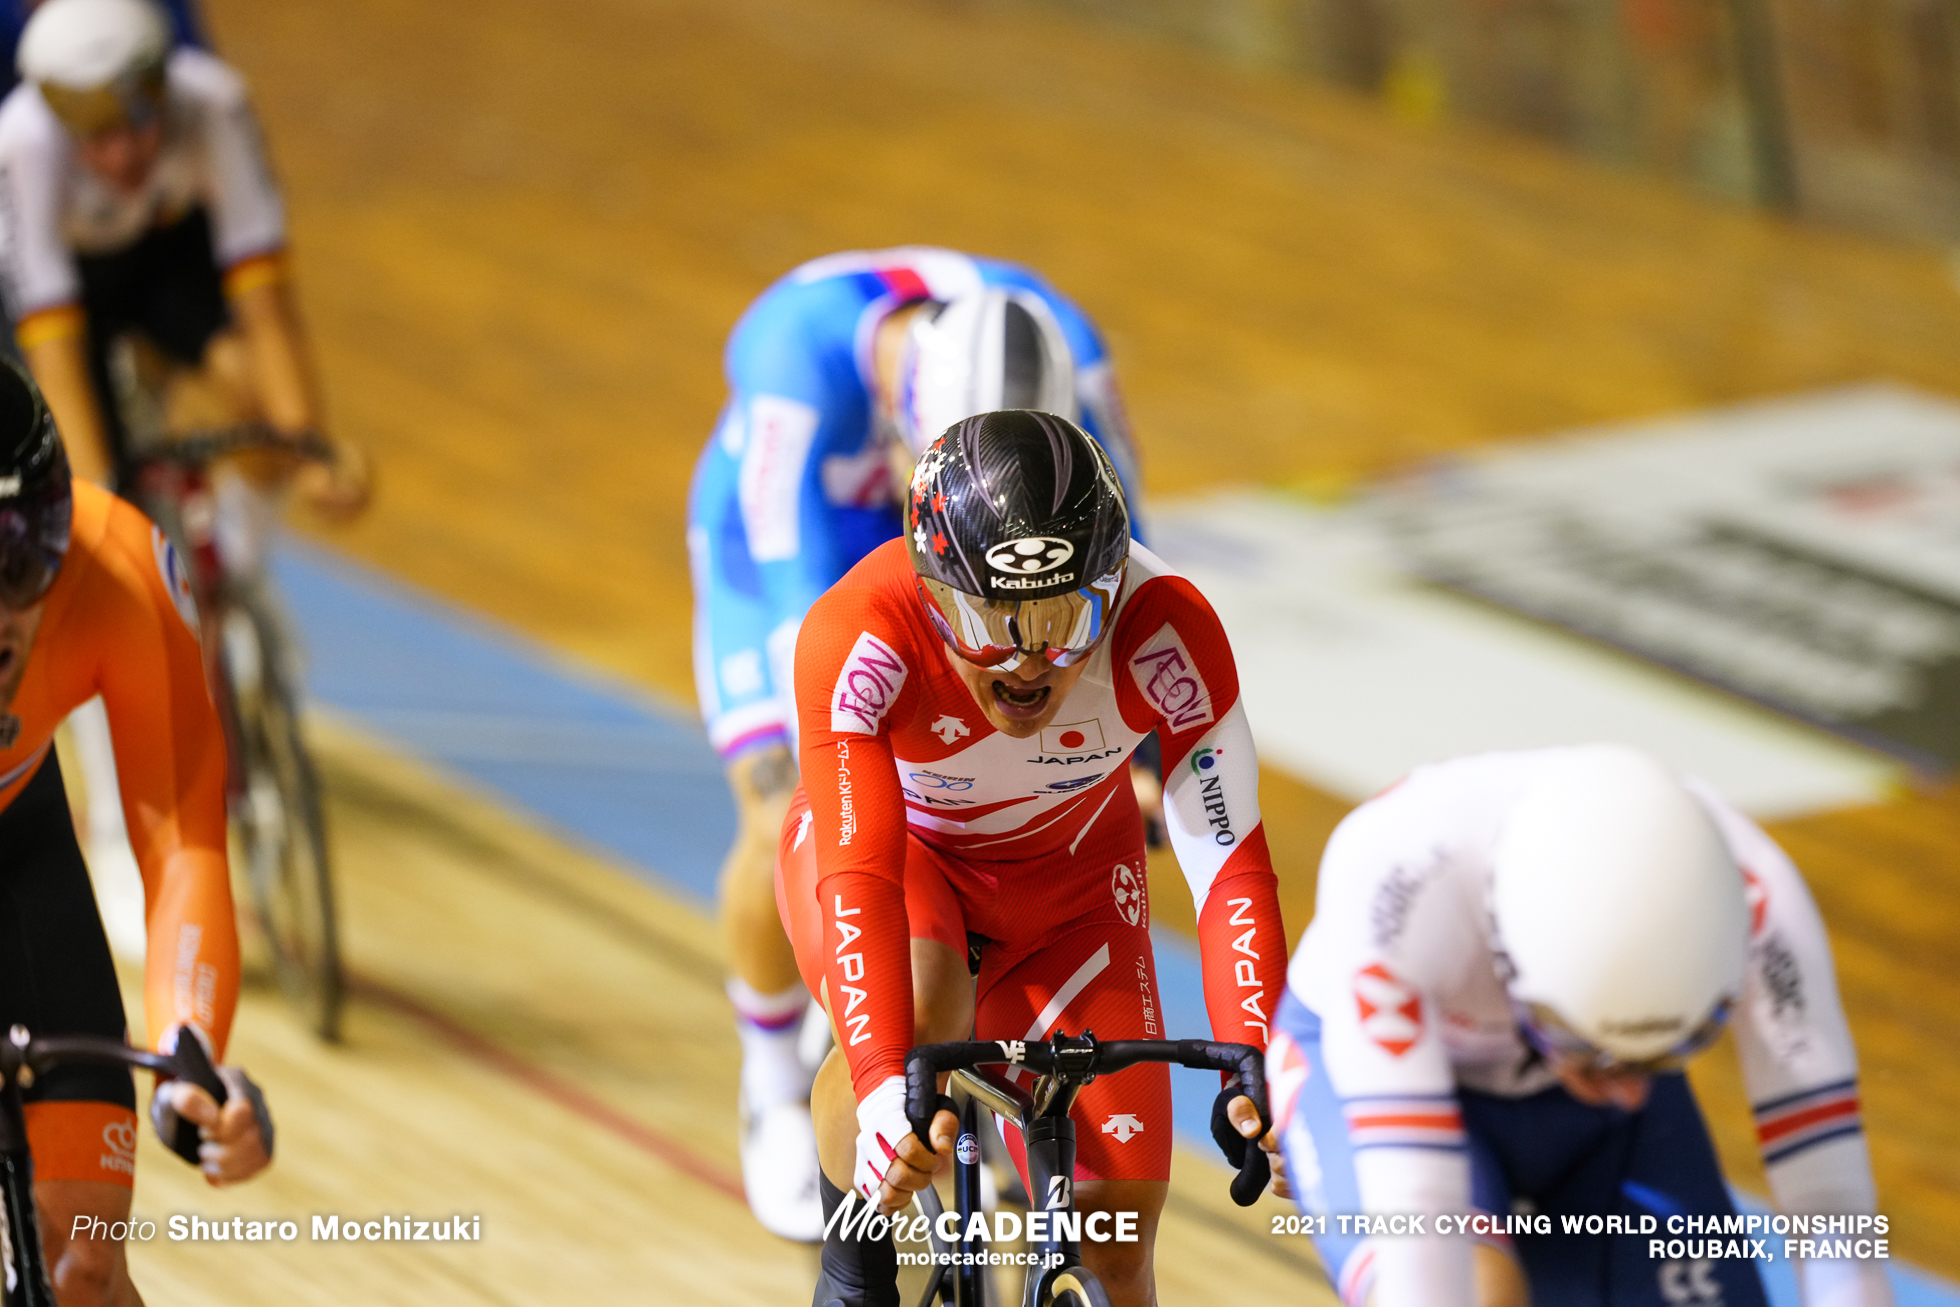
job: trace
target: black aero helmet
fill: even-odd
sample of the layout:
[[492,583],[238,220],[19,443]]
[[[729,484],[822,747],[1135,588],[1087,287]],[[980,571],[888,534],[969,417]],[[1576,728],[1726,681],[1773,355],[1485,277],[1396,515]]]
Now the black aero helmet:
[[35,383],[17,363],[0,359],[0,471],[0,603],[13,610],[27,607],[42,597],[53,583],[69,544],[72,516],[72,491],[69,464],[52,415]]
[[898,428],[907,445],[916,453],[957,421],[978,413],[1009,409],[1035,409],[1073,419],[1076,414],[1076,379],[1072,353],[1066,335],[1048,305],[1031,290],[994,286],[923,307],[908,325],[900,366],[896,412]]
[[1063,417],[1031,410],[1009,410],[968,417],[950,427],[921,455],[907,501],[907,544],[928,615],[956,652],[969,661],[1006,671],[1031,656],[1064,666],[1087,654],[1103,635],[1121,587],[1130,546],[1129,518],[1123,490],[1108,456],[1086,432]]

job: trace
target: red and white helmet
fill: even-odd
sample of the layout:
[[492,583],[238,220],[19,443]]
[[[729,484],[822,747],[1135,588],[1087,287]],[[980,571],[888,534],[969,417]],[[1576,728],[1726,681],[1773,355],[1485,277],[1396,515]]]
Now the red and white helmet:
[[1491,905],[1498,946],[1509,965],[1508,991],[1527,1035],[1546,1054],[1586,1058],[1598,1065],[1660,1070],[1674,1067],[1718,1036],[1742,984],[1748,945],[1748,916],[1743,878],[1712,818],[1672,773],[1649,756],[1622,745],[1598,744],[1559,750],[1504,815],[1494,853]]

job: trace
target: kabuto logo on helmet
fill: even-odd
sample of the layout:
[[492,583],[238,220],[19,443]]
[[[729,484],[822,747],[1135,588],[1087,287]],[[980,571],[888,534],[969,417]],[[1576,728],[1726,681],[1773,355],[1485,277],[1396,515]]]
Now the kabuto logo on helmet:
[[1061,566],[1075,555],[1075,546],[1065,539],[1044,536],[1015,539],[995,545],[985,553],[985,562],[995,571],[1021,576],[1039,575]]
[[1075,580],[1075,574],[1071,572],[1052,577],[1030,578],[989,578],[990,587],[995,590],[1022,590],[1043,589],[1053,585],[1064,585]]

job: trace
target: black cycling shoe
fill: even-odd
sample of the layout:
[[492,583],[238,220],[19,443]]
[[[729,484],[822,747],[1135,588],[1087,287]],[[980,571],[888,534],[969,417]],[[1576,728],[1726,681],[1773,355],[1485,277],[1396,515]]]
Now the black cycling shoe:
[[846,1239],[840,1233],[845,1220],[832,1220],[847,1195],[820,1173],[820,1191],[826,1231],[820,1254],[820,1272],[813,1297],[813,1307],[899,1307],[896,1249],[889,1235],[876,1239],[857,1237]]

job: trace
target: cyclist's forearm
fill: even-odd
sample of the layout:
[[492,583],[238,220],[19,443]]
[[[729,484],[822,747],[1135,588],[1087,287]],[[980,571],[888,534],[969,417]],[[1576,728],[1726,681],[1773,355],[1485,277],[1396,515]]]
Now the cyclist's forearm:
[[860,1102],[889,1077],[903,1074],[904,1057],[914,1041],[913,996],[908,919],[901,885],[866,872],[847,872],[824,877],[817,885],[824,925],[826,991],[834,1030],[849,1065],[855,1094]]
[[62,435],[74,475],[104,486],[111,482],[112,469],[107,432],[90,377],[82,332],[87,328],[78,311],[73,315],[74,333],[60,332],[23,342],[23,352],[30,371],[43,393]]
[[118,656],[106,665],[100,685],[114,741],[117,772],[131,847],[144,882],[148,944],[145,991],[150,1040],[154,1042],[175,1022],[197,1024],[222,1054],[237,995],[239,962],[227,859],[226,748],[189,612],[178,607],[159,566],[143,574],[144,602],[103,615],[111,623]]
[[288,282],[273,279],[235,291],[229,301],[242,330],[251,359],[257,396],[265,420],[278,430],[292,432],[319,428],[323,414],[305,334]]
[[1286,984],[1287,946],[1262,825],[1251,831],[1215,882],[1198,919],[1206,1005],[1215,1038],[1264,1048],[1270,1039],[1270,1023]]
[[237,1001],[239,981],[239,951],[225,855],[219,850],[184,848],[165,860],[155,873],[145,875],[150,902],[144,989],[149,1041],[153,1046],[173,1024],[193,1024],[209,1037],[215,1055],[223,1056]]

